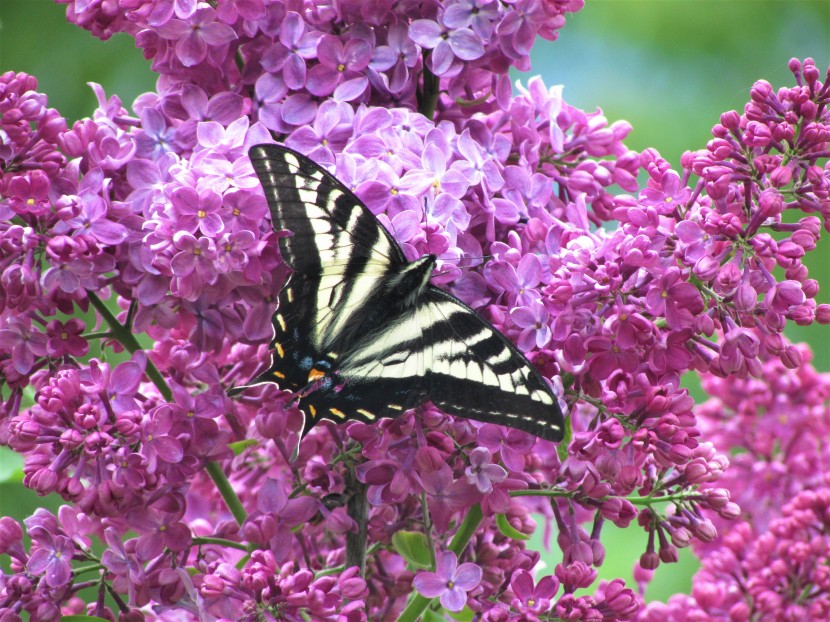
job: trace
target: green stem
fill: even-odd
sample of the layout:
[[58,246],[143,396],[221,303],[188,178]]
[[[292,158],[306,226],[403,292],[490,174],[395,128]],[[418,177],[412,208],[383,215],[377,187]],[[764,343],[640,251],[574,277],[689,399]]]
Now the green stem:
[[220,538],[210,537],[193,537],[193,543],[197,545],[208,545],[213,544],[248,552],[248,546],[243,543]]
[[554,497],[570,497],[574,495],[573,491],[557,490],[515,490],[508,493],[510,497],[531,496]]
[[[470,509],[459,527],[450,544],[448,550],[454,552],[457,556],[461,554],[466,547],[475,532],[483,517],[481,509],[479,505],[474,505]],[[397,619],[397,622],[416,622],[427,608],[433,599],[428,598],[416,593],[406,608]]]
[[[341,574],[348,567],[344,564],[336,567],[328,568],[315,573],[315,579],[326,576],[337,575]],[[369,547],[366,553],[367,557],[369,557],[378,550],[384,547],[380,543],[376,543]]]
[[[674,501],[682,501],[699,497],[700,493],[696,491],[688,491],[679,493],[657,497],[653,496],[642,496],[622,497],[633,504],[646,505],[650,505],[658,503]],[[511,497],[532,496],[538,496],[554,498],[563,497],[575,497],[573,491],[551,490],[515,490],[508,493]],[[593,499],[593,501],[600,502],[610,499],[610,496]]]
[[696,491],[691,492],[685,492],[657,497],[648,496],[632,497],[624,497],[625,499],[633,504],[650,505],[657,503],[673,501],[682,501],[700,497],[700,493]]
[[[142,349],[136,338],[125,326],[121,324],[104,303],[95,293],[87,290],[87,297],[109,327],[110,336],[121,344],[132,354]],[[146,374],[157,388],[166,401],[173,401],[172,392],[162,376],[151,360],[147,357]]]
[[423,58],[423,89],[420,95],[418,103],[418,111],[432,121],[434,116],[440,91],[439,78],[432,73],[427,66],[428,53],[424,51]]
[[483,518],[483,514],[480,505],[477,504],[471,507],[458,529],[447,549],[453,552],[458,556],[460,556],[469,542]]
[[102,565],[98,563],[80,567],[72,569],[76,576],[89,572],[96,572],[101,571]]
[[238,524],[241,524],[246,520],[247,514],[238,497],[232,487],[220,465],[215,462],[210,462],[205,465],[206,470],[214,482],[222,497]]
[[359,568],[360,578],[364,577],[365,572],[368,526],[368,501],[367,496],[368,486],[358,480],[354,470],[354,466],[350,465],[345,477],[346,490],[351,492],[347,502],[347,513],[354,520],[357,527],[356,531],[349,531],[346,535],[345,564],[346,568],[355,566]]

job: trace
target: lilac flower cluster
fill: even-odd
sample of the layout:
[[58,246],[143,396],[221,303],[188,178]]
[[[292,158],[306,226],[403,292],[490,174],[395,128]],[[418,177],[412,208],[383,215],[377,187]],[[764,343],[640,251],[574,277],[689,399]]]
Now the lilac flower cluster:
[[[26,551],[19,526],[3,518],[0,551],[14,560],[10,574],[0,573],[0,619],[18,620],[24,610],[39,620],[84,610],[76,593],[87,587],[75,560],[103,587],[88,612],[114,618],[102,596],[114,595],[120,620],[161,619],[173,609],[190,619],[416,620],[433,599],[493,622],[545,619],[626,620],[636,617],[642,599],[620,580],[596,585],[596,570],[606,555],[600,539],[605,521],[650,532],[643,568],[677,560],[677,547],[715,538],[715,517],[734,519],[739,509],[720,484],[732,438],[704,436],[679,377],[692,368],[731,381],[764,376],[763,362],[795,369],[804,353],[780,337],[785,322],[830,321],[830,308],[813,303],[818,288],[801,261],[818,239],[821,219],[810,214],[794,225],[780,215],[790,208],[827,218],[826,174],[816,162],[828,151],[827,92],[812,61],[791,64],[798,86],[776,92],[759,82],[744,115],[726,113],[707,150],[684,156],[682,176],[651,150],[639,155],[624,147],[629,125],[574,108],[536,78],[512,94],[506,69],[524,66],[534,36],[552,38],[581,0],[460,1],[443,3],[314,3],[271,1],[120,0],[119,4],[66,1],[68,19],[103,37],[130,32],[160,75],[159,92],[140,95],[130,113],[96,86],[100,105],[93,116],[68,128],[27,74],[0,75],[0,374],[6,386],[0,412],[0,441],[24,456],[25,484],[41,494],[57,492],[69,503],[56,518],[38,514],[26,523],[32,543]],[[275,137],[331,169],[377,215],[411,259],[431,252],[440,258],[435,280],[473,307],[522,347],[570,408],[571,444],[558,448],[517,431],[450,417],[429,406],[377,424],[320,425],[293,453],[302,419],[289,394],[271,386],[230,401],[225,391],[252,378],[265,359],[275,300],[287,274],[246,149]],[[540,555],[524,548],[523,537],[534,530],[533,511],[555,524],[562,561],[551,576],[532,579]],[[59,319],[94,307],[96,321]],[[641,166],[649,175],[648,187],[636,195],[637,180]],[[100,558],[92,553],[91,536],[107,548]],[[493,257],[470,267],[469,257]]]
[[[826,619],[830,613],[830,588],[825,567],[830,543],[823,535],[826,531],[828,491],[826,473],[818,466],[826,463],[830,455],[825,439],[830,431],[830,373],[819,374],[809,363],[811,352],[803,345],[797,347],[803,364],[795,369],[787,369],[778,358],[764,362],[763,379],[730,380],[707,374],[702,385],[712,397],[698,409],[701,432],[715,444],[735,449],[729,468],[715,487],[706,485],[699,491],[706,496],[722,496],[724,486],[741,508],[741,520],[728,524],[721,519],[714,519],[719,535],[711,540],[697,542],[694,547],[704,565],[696,575],[691,596],[673,596],[668,603],[651,603],[641,612],[638,621],[664,620],[670,622],[770,619],[781,620]],[[793,500],[782,508],[781,499]]]
[[802,491],[785,506],[780,516],[772,520],[764,532],[758,534],[749,522],[742,521],[732,526],[728,535],[723,538],[720,546],[703,557],[703,566],[696,576],[691,595],[675,595],[666,603],[651,603],[638,617],[643,622],[715,622],[737,620],[775,620],[783,622],[795,622],[803,620],[824,620],[830,618],[830,576],[827,569],[830,562],[830,540],[827,535],[830,512],[830,491],[825,484],[816,489]]

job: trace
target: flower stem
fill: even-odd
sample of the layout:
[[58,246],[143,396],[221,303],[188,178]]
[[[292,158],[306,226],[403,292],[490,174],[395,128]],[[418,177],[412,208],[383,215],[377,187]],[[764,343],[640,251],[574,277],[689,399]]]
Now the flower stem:
[[238,524],[241,524],[246,520],[247,514],[238,497],[232,487],[220,465],[215,462],[208,462],[205,467],[206,471],[214,482],[222,497]]
[[424,52],[423,59],[423,85],[422,90],[418,99],[418,111],[426,117],[431,120],[433,119],[438,99],[440,93],[439,86],[439,78],[432,73],[427,66],[428,53]]
[[354,466],[349,467],[346,477],[346,490],[352,491],[347,503],[347,513],[355,522],[357,526],[356,532],[349,531],[346,535],[345,564],[346,568],[358,566],[361,578],[365,572],[368,520],[367,486],[358,480],[354,470]]
[[[477,504],[471,507],[458,529],[447,549],[453,552],[458,556],[463,552],[475,532],[483,517],[480,506]],[[427,608],[433,599],[425,597],[416,593],[405,609],[398,618],[396,622],[416,622],[420,616]]]
[[[87,297],[109,327],[110,336],[124,346],[126,350],[132,354],[142,349],[134,335],[130,332],[126,326],[121,324],[100,298],[94,293],[87,290]],[[172,392],[162,376],[149,357],[146,364],[146,374],[157,388],[164,399],[169,402],[173,400]]]
[[217,545],[245,551],[248,551],[248,546],[243,543],[216,537],[193,537],[193,543],[197,545]]

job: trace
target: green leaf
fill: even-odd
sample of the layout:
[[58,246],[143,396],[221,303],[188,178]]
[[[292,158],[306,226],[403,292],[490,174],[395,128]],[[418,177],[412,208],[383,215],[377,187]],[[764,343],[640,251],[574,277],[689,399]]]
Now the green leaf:
[[6,447],[0,446],[0,483],[20,483],[23,479],[23,466],[24,462],[21,455]]
[[474,613],[467,605],[461,611],[457,612],[449,612],[449,615],[455,620],[459,622],[471,622],[474,618]]
[[96,616],[78,615],[72,615],[68,616],[62,616],[60,619],[61,622],[107,622],[107,620]]
[[428,609],[424,613],[421,619],[424,622],[446,622],[446,618],[441,612]]
[[515,529],[509,522],[505,514],[497,514],[496,519],[496,523],[502,534],[509,538],[516,540],[527,540],[531,537]]
[[392,535],[392,544],[395,549],[408,563],[417,568],[429,569],[432,565],[432,556],[426,536],[420,532],[399,531]]
[[237,456],[243,453],[245,449],[256,445],[260,442],[255,439],[247,439],[240,441],[231,443],[228,445],[232,452]]
[[573,437],[573,430],[570,416],[565,418],[564,425],[564,433],[563,438],[557,446],[557,451],[560,462],[564,462],[568,457],[568,447]]

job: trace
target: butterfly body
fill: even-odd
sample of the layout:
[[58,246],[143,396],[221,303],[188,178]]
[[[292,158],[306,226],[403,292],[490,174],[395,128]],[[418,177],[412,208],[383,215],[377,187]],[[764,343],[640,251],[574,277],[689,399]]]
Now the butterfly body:
[[466,305],[429,282],[437,258],[430,254],[409,263],[398,245],[371,212],[335,178],[303,155],[275,145],[261,145],[251,148],[250,156],[265,191],[275,228],[288,230],[293,234],[279,239],[281,254],[293,272],[281,292],[273,319],[272,365],[252,382],[272,382],[299,395],[298,405],[306,416],[304,434],[322,417],[339,422],[356,419],[371,423],[382,417],[394,417],[429,400],[448,413],[523,429],[552,441],[562,437],[562,413],[549,386],[513,344]]

